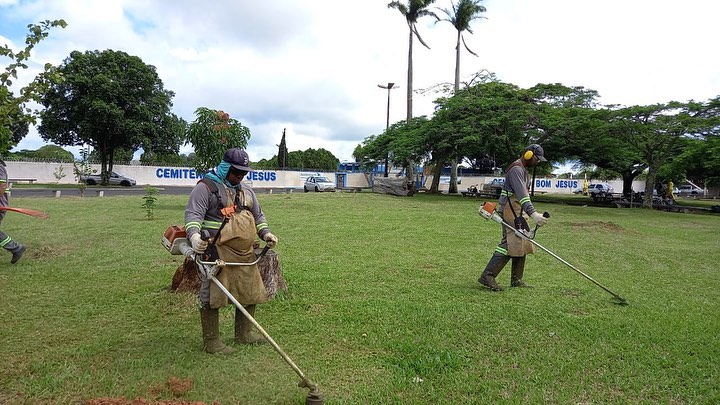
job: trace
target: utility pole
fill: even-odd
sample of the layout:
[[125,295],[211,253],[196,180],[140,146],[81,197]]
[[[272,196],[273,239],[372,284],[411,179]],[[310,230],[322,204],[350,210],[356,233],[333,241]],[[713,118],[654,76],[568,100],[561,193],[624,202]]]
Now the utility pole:
[[[378,84],[378,88],[379,87],[383,89],[387,89],[387,103],[386,126],[386,133],[389,128],[390,101],[390,90],[391,90],[400,86],[395,87],[393,82],[389,82],[386,86]],[[384,173],[384,177],[388,177],[389,155],[389,151],[386,155]]]

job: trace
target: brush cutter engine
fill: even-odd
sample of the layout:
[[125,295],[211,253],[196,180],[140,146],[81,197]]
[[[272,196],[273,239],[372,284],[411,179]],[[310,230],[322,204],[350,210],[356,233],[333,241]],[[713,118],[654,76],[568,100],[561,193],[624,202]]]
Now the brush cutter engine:
[[185,229],[183,226],[170,225],[164,233],[162,240],[163,246],[173,255],[179,255],[188,256],[192,251],[192,247],[187,237]]
[[[514,226],[515,227],[510,226],[506,227],[511,230],[519,237],[525,239],[534,239],[538,228],[538,226],[531,230],[526,220],[522,217],[517,217]],[[497,203],[488,202],[484,202],[482,206],[479,208],[478,212],[480,216],[487,220],[492,220],[502,225],[508,225],[496,211]],[[551,216],[547,211],[543,213],[544,218],[549,218]]]
[[484,202],[479,209],[478,212],[480,216],[487,220],[492,220],[500,224],[503,222],[502,218],[496,211],[496,203],[488,202]]
[[[487,220],[492,220],[502,225],[504,222],[502,217],[496,212],[496,208],[497,204],[490,202],[484,202],[482,206],[479,208],[478,212],[480,216]],[[524,227],[518,227],[518,226],[509,228],[519,237],[525,239],[533,239],[535,235],[535,230],[528,230],[530,229],[523,217]],[[523,228],[527,227],[527,229]]]
[[193,259],[197,265],[197,273],[200,280],[204,282],[208,280],[208,275],[216,276],[221,271],[221,266],[214,262],[205,262],[201,260],[201,255],[197,255],[187,238],[185,228],[181,226],[170,225],[162,237],[162,245],[173,255],[181,255]]

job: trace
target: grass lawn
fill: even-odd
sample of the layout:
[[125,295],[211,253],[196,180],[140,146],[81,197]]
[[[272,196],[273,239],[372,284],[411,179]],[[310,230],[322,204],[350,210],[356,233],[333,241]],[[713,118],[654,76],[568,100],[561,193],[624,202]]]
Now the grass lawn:
[[[684,214],[638,209],[617,209],[538,203],[539,210],[551,212],[550,223],[539,231],[536,240],[629,301],[629,306],[612,305],[611,296],[543,251],[528,257],[525,280],[536,288],[491,293],[476,282],[500,237],[499,224],[481,219],[476,213],[481,199],[423,195],[407,198],[361,193],[259,194],[269,224],[281,241],[277,247],[291,294],[258,307],[257,319],[310,379],[318,384],[328,404],[593,403],[720,403],[720,216]],[[12,206],[44,210],[52,217],[44,220],[9,212],[0,227],[29,248],[17,265],[9,265],[10,254],[0,255],[0,318],[0,404],[92,404],[92,398],[117,398],[233,404],[303,404],[308,391],[297,387],[298,377],[269,345],[237,347],[235,355],[223,357],[203,353],[196,297],[166,291],[182,258],[168,254],[159,239],[170,224],[182,224],[186,197],[159,195],[154,220],[147,220],[142,197],[12,198]],[[221,310],[221,331],[226,342],[232,339],[232,307]],[[498,278],[503,286],[509,285],[509,265]]]

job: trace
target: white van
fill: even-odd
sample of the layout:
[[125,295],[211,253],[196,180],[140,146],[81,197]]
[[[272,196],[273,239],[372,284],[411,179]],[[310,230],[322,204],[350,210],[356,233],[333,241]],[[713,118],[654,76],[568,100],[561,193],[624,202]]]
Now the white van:
[[684,196],[693,196],[702,195],[704,194],[704,190],[698,187],[689,184],[685,184],[678,187],[677,195]]

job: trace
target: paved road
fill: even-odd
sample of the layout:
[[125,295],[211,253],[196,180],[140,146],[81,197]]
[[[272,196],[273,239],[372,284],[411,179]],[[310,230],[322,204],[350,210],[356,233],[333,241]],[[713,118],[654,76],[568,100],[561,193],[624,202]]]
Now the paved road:
[[[80,196],[80,192],[79,188],[54,188],[50,187],[44,188],[32,188],[12,187],[11,196],[15,198],[22,197],[56,197],[56,190],[60,191],[60,196]],[[145,187],[140,186],[138,187],[86,187],[84,194],[85,197],[98,197],[101,190],[104,196],[108,196],[133,195],[142,196],[146,194]],[[171,195],[188,195],[193,188],[187,186],[179,187],[173,186],[169,187],[157,187],[160,194]]]
[[[67,196],[80,196],[80,192],[78,188],[54,188],[50,187],[42,188],[31,188],[13,187],[11,196],[15,198],[22,197],[56,197],[56,190],[60,190],[60,197]],[[105,197],[125,195],[131,195],[142,196],[146,194],[146,190],[144,186],[127,187],[106,187],[95,186],[86,188],[84,197],[98,197],[101,190]],[[157,186],[160,195],[189,195],[193,187],[191,186]],[[257,188],[253,190],[258,194],[269,193],[287,193],[289,189],[283,188]],[[303,193],[302,188],[291,190],[295,193]]]

